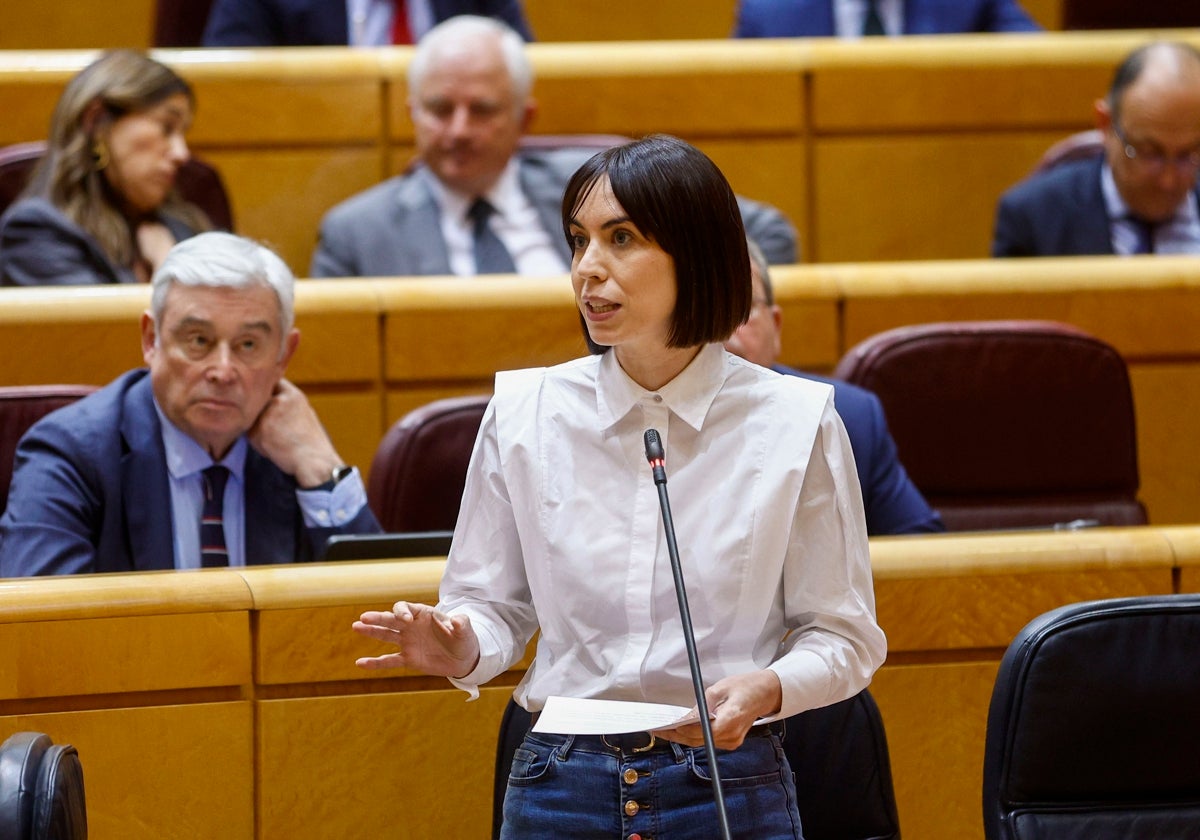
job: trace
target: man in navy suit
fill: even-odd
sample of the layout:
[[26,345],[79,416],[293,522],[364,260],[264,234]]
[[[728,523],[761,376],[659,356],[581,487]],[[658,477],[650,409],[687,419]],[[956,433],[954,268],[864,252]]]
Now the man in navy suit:
[[805,377],[833,385],[836,409],[847,430],[862,491],[869,535],[880,535],[945,531],[944,524],[909,478],[900,461],[879,399],[870,391],[845,382],[801,372],[776,363],[780,350],[782,311],[775,302],[766,259],[755,241],[749,240],[753,286],[751,316],[725,344],[728,350],[750,361],[785,374]]
[[[380,46],[395,42],[414,43],[435,25],[457,15],[470,14],[497,18],[505,22],[528,41],[533,37],[519,0],[408,0],[403,4],[405,26],[397,28],[394,22],[396,4],[387,0],[216,0],[206,24],[202,44],[207,47],[304,46]],[[405,33],[399,40],[392,37],[397,30]]]
[[1136,49],[1118,66],[1107,97],[1094,103],[1096,122],[1103,137],[1104,156],[1061,164],[1017,184],[1001,197],[996,216],[992,253],[996,257],[1168,253],[1200,253],[1200,192],[1197,188],[1197,172],[1200,168],[1200,51],[1185,43],[1157,42]]
[[226,233],[210,232],[174,245],[152,280],[151,307],[141,318],[142,352],[149,369],[132,370],[83,400],[45,416],[26,433],[18,447],[8,504],[0,523],[0,577],[297,562],[313,558],[331,534],[379,532],[357,470],[344,464],[303,393],[282,377],[300,339],[293,325],[293,277],[280,258],[259,244]]
[[[1015,0],[742,0],[738,8],[735,37],[819,37],[826,36],[857,37],[864,34],[919,35],[982,32],[1033,32],[1041,29]],[[872,21],[877,28],[871,31]]]

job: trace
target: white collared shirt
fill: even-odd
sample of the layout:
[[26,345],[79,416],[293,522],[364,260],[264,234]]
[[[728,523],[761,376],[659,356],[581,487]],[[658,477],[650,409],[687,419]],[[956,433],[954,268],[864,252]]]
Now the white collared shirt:
[[[862,34],[869,6],[868,0],[834,0],[834,13],[835,31],[838,36],[844,38],[860,38]],[[878,11],[885,33],[889,36],[902,35],[904,31],[904,19],[903,0],[879,0]]]
[[[1189,190],[1171,219],[1156,226],[1153,245],[1155,254],[1200,254],[1200,215],[1194,190]],[[1121,197],[1109,164],[1105,161],[1101,173],[1101,188],[1110,223],[1111,240],[1114,254],[1127,256],[1135,252],[1139,241],[1139,234],[1129,216],[1129,209]]]
[[[536,209],[520,187],[518,159],[514,157],[509,162],[494,186],[483,196],[494,209],[488,223],[512,257],[518,274],[529,276],[558,276],[570,270],[554,246],[551,236],[562,236],[561,231],[545,231]],[[449,189],[424,167],[418,171],[426,180],[440,210],[439,222],[447,248],[451,272],[459,276],[475,276],[473,224],[467,213],[478,196],[469,196]]]
[[441,587],[441,609],[469,615],[480,642],[481,659],[474,673],[452,683],[471,692],[520,660],[534,631],[540,629],[537,655],[515,695],[522,706],[538,711],[550,695],[695,705],[691,679],[657,493],[644,452],[643,431],[658,429],[665,449],[669,494],[703,676],[707,685],[734,674],[773,668],[783,684],[782,717],[849,697],[865,686],[884,659],[887,643],[877,623],[862,502],[851,450],[828,385],[772,372],[744,361],[715,344],[705,347],[682,373],[656,393],[644,390],[626,375],[611,352],[551,368],[500,373],[473,452],[456,532]]
[[[175,569],[197,569],[201,567],[199,527],[205,500],[202,470],[219,462],[230,470],[223,501],[223,524],[229,567],[245,566],[245,489],[244,470],[248,446],[246,437],[240,437],[221,461],[215,462],[202,446],[168,420],[155,400],[155,409],[159,418],[168,471],[171,502]],[[365,486],[356,467],[354,473],[341,481],[330,491],[297,489],[296,495],[306,526],[327,528],[343,526],[355,517],[366,503]]]

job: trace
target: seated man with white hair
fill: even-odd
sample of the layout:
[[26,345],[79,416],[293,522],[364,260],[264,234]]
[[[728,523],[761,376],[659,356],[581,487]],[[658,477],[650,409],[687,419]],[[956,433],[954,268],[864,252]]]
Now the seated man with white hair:
[[141,345],[146,367],[128,372],[88,397],[44,417],[19,442],[8,504],[0,523],[0,577],[282,563],[312,560],[332,534],[379,532],[358,470],[344,463],[302,391],[283,377],[301,337],[294,325],[294,277],[280,258],[262,245],[230,234],[211,231],[175,244],[152,278],[151,308],[141,316]]

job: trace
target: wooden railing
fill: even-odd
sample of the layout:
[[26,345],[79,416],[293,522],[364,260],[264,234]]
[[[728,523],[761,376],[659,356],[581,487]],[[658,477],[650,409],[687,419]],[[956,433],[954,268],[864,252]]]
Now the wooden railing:
[[[716,160],[740,193],[775,204],[793,220],[800,232],[803,260],[827,262],[984,257],[988,254],[995,203],[1003,190],[1025,176],[1051,142],[1092,125],[1092,102],[1105,91],[1116,62],[1153,33],[1136,32],[914,37],[867,43],[828,39],[538,43],[528,47],[536,70],[537,133],[677,134],[699,145]],[[155,53],[194,83],[199,107],[190,139],[194,151],[216,165],[228,183],[238,231],[274,244],[297,273],[307,273],[320,219],[331,206],[401,170],[413,155],[413,135],[406,109],[406,72],[412,49],[291,48],[250,50],[166,50]],[[94,57],[95,51],[0,51],[0,144],[45,138],[52,107],[67,79]],[[1168,35],[1200,44],[1200,30],[1174,30]]]
[[[399,598],[434,603],[443,561],[427,559],[208,571],[0,580],[0,740],[13,731],[36,729],[79,748],[85,772],[91,834],[96,840],[177,837],[326,839],[376,833],[397,837],[484,837],[490,825],[494,753],[500,713],[526,662],[502,677],[473,704],[442,680],[405,672],[365,672],[353,660],[384,648],[351,632],[350,624],[363,610],[385,608]],[[871,546],[879,621],[889,637],[889,658],[871,685],[885,718],[904,835],[928,840],[982,839],[980,799],[984,733],[992,683],[1004,648],[1028,620],[1060,604],[1106,597],[1200,591],[1200,527],[1142,528],[874,539]]]

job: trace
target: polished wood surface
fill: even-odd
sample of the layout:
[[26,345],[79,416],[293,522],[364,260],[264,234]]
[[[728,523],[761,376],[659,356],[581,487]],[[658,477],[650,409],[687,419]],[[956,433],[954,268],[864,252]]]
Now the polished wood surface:
[[[1104,258],[1091,257],[1020,260],[915,261],[778,266],[771,272],[784,319],[782,362],[803,369],[827,373],[856,342],[896,326],[937,321],[1009,318],[1051,319],[1073,324],[1114,345],[1128,363],[1134,391],[1143,499],[1155,524],[1191,523],[1200,509],[1200,438],[1191,433],[1200,405],[1200,285],[1193,257]],[[367,468],[385,429],[407,411],[439,397],[490,392],[497,370],[555,364],[586,353],[567,278],[390,278],[299,282],[295,304],[302,342],[288,373],[309,395],[344,459]],[[149,301],[145,287],[0,289],[0,336],[23,352],[0,355],[0,380],[11,384],[104,383],[142,361],[136,320]]]
[[[32,728],[79,747],[85,770],[91,837],[130,840],[175,836],[328,838],[368,832],[410,837],[485,837],[491,818],[492,765],[499,717],[525,662],[470,701],[443,680],[405,672],[365,672],[353,660],[384,648],[351,632],[350,623],[364,609],[385,608],[398,599],[434,602],[444,560],[429,559],[0,581],[0,646],[9,653],[0,665],[0,735]],[[982,839],[979,799],[987,707],[998,662],[1013,635],[1042,611],[1080,600],[1178,591],[1200,564],[1200,525],[872,539],[879,622],[889,637],[889,658],[871,685],[886,720],[903,833],[930,840]]]
[[[1091,103],[1105,92],[1113,67],[1128,51],[1156,33],[1130,31],[914,37],[899,39],[732,39],[625,41],[538,42],[529,46],[539,107],[533,133],[678,134],[711,154],[740,193],[775,205],[795,222],[806,262],[871,261],[984,257],[989,249],[995,203],[1003,190],[1026,175],[1051,143],[1072,132],[1092,127]],[[274,243],[297,273],[307,273],[321,216],[338,202],[401,170],[412,157],[413,133],[407,110],[407,73],[412,47],[374,49],[302,48],[155,51],[155,56],[179,70],[197,89],[197,115],[189,140],[194,151],[219,166],[229,190],[239,232]],[[94,50],[56,51],[0,51],[0,144],[45,138],[53,103],[66,80],[97,55]],[[1200,30],[1173,30],[1170,36],[1200,44]]]

